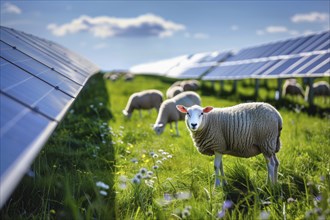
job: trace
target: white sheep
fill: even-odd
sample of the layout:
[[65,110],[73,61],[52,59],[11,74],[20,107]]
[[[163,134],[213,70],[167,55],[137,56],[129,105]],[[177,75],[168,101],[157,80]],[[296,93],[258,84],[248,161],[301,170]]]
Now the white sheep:
[[286,80],[284,84],[283,83],[282,94],[283,97],[287,95],[294,95],[294,96],[298,95],[302,96],[303,99],[304,97],[304,91],[301,85],[294,80]]
[[162,91],[150,89],[152,90],[145,90],[140,92],[134,93],[130,96],[125,109],[122,111],[125,116],[129,118],[130,118],[132,114],[135,109],[139,110],[140,115],[140,119],[142,117],[141,110],[142,109],[150,110],[154,108],[158,111],[163,100],[163,95]]
[[170,87],[167,89],[166,96],[168,99],[171,98],[172,98],[177,95],[183,92],[184,91],[182,87],[180,86],[174,86]]
[[[197,93],[189,91],[186,91],[181,93],[170,99],[165,100],[161,105],[159,111],[158,116],[154,125],[153,126],[153,130],[159,135],[163,132],[167,123],[171,123],[175,121],[176,133],[179,137],[178,125],[178,121],[180,120],[184,120],[184,114],[181,113],[176,110],[176,105],[186,105],[184,106],[200,105],[201,101],[200,97]],[[170,124],[170,125],[172,129],[172,125]]]
[[[186,125],[190,132],[195,145],[200,153],[211,156],[215,155],[214,165],[215,169],[215,186],[220,186],[219,171],[224,178],[222,158],[222,154],[228,154],[233,156],[249,158],[262,153],[266,160],[268,171],[268,177],[272,183],[277,182],[277,171],[279,163],[276,154],[280,149],[280,134],[282,127],[282,118],[278,111],[272,106],[266,103],[252,103],[240,104],[232,107],[220,108],[207,107],[203,108],[197,105],[188,108],[182,105],[177,105],[177,109],[181,112],[186,114]],[[222,184],[227,184],[224,180]]]

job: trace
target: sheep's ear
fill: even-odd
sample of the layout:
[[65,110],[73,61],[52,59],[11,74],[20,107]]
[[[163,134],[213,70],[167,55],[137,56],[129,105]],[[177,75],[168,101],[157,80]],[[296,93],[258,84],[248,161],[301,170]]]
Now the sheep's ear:
[[208,106],[203,109],[203,113],[208,113],[213,110],[213,107],[212,106]]
[[178,110],[179,111],[183,113],[187,113],[187,109],[182,105],[176,105],[176,107]]

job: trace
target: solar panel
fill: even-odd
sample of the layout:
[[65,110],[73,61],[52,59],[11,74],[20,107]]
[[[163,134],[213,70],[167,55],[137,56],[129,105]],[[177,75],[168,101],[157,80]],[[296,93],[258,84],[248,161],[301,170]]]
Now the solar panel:
[[1,128],[0,136],[1,140],[0,199],[0,208],[4,203],[14,189],[44,144],[77,96],[90,76],[98,71],[98,67],[93,64],[82,57],[55,43],[12,29],[4,27],[0,27],[0,66],[1,70],[0,74]]
[[153,74],[162,75],[166,74],[169,70],[176,66],[181,62],[184,60],[186,60],[188,56],[187,55],[184,55],[176,57],[170,59],[162,60],[156,62],[152,62],[143,64],[137,65],[134,66],[129,69],[129,72],[136,74]]
[[174,68],[167,73],[166,76],[175,78],[186,79],[196,79],[213,67],[212,65],[185,65],[187,66],[183,66]]
[[[330,31],[320,33],[298,37],[296,38],[264,45],[243,49],[207,73],[202,79],[207,80],[237,79],[246,78],[265,78],[288,77],[329,76],[328,66],[326,62],[328,58],[330,43]],[[324,72],[319,72],[324,70]]]
[[177,65],[170,69],[166,74],[166,76],[175,78],[186,79],[197,79],[206,73],[220,62],[224,60],[226,57],[231,56],[229,52],[213,52],[209,53],[200,53],[192,55],[186,59],[182,61]]
[[[229,51],[222,53],[217,51],[213,52],[181,56],[180,59],[175,58],[147,64],[143,64],[132,68],[133,72],[151,73],[158,74],[181,79],[190,78],[200,78],[204,80],[242,79],[243,78],[265,78],[288,77],[329,76],[326,63],[322,63],[327,59],[320,55],[330,50],[330,31],[324,31],[324,32],[302,36],[241,49],[235,54]],[[324,73],[319,72],[326,69]],[[317,68],[317,73],[313,71]]]
[[136,74],[142,73],[145,74],[150,74],[165,75],[171,77],[183,79],[194,78],[198,78],[210,69],[212,68],[220,62],[221,62],[231,55],[231,52],[227,51],[226,52],[214,51],[215,52],[198,53],[190,55],[185,55],[177,57],[170,59],[162,60],[155,62],[137,65],[130,68],[129,71]]

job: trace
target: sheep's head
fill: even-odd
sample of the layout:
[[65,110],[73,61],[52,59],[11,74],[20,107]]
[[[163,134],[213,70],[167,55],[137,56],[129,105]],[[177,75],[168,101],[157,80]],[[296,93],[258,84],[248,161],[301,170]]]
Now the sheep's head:
[[130,113],[125,109],[123,110],[122,111],[123,115],[127,117],[128,119],[131,118],[131,113]]
[[153,125],[153,129],[156,133],[157,134],[159,135],[163,133],[165,126],[163,123],[158,123],[160,124],[155,124]]
[[188,128],[192,131],[197,131],[199,130],[202,123],[203,118],[204,114],[209,112],[212,111],[213,107],[210,106],[203,108],[201,106],[195,105],[188,108],[182,105],[177,105],[176,107],[178,110],[179,111],[186,114],[185,119],[186,117],[186,121]]

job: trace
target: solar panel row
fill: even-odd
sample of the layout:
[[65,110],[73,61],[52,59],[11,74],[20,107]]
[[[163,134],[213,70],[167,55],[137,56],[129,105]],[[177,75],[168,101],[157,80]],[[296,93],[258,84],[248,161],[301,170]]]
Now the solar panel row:
[[192,55],[186,55],[180,56],[170,59],[169,59],[133,66],[129,71],[133,73],[136,73],[165,75],[169,77],[180,78],[197,78],[209,69],[216,65],[220,62],[224,60],[229,56],[230,52],[220,52],[216,51],[214,52],[200,53]]
[[235,54],[229,52],[219,53],[210,53],[196,54],[191,56],[187,56],[185,60],[175,64],[171,68],[167,67],[168,71],[157,72],[157,63],[151,63],[140,66],[144,67],[132,72],[139,73],[143,73],[149,66],[153,66],[156,73],[170,77],[183,79],[186,78],[200,78],[203,80],[222,80],[250,78],[280,78],[303,77],[318,77],[330,75],[329,61],[330,45],[330,31],[326,31],[320,33],[308,35],[247,48],[242,49]]
[[0,185],[0,207],[1,207],[26,171],[41,148],[76,97],[90,76],[98,71],[98,67],[81,57],[55,43],[12,29],[0,27],[0,66],[1,70],[0,81],[1,119],[1,129],[0,136],[1,140],[0,169],[1,174]]

